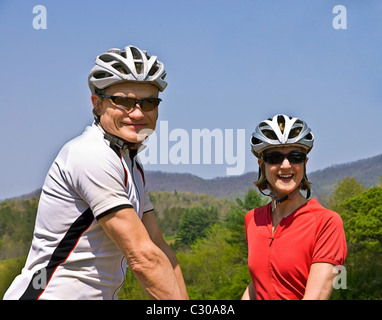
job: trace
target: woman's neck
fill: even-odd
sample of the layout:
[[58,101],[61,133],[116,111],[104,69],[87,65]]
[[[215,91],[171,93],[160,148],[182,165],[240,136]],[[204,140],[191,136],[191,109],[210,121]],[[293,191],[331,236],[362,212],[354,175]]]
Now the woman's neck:
[[304,204],[308,201],[301,193],[297,193],[299,194],[293,199],[289,199],[280,203],[276,205],[274,201],[272,201],[271,207],[271,211],[272,223],[274,231],[282,219],[285,218],[295,211],[298,208]]

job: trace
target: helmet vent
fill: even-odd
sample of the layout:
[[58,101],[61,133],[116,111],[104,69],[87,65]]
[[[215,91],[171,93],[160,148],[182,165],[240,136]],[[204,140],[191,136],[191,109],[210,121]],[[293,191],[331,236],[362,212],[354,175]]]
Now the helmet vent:
[[297,127],[299,128],[295,128],[291,130],[289,134],[288,139],[292,139],[296,137],[300,134],[301,130],[301,127]]
[[138,62],[136,62],[135,65],[138,75],[139,74],[143,73],[142,72],[142,63]]
[[121,56],[126,59],[127,58],[126,54],[126,51],[124,50],[123,49],[120,53]]
[[284,132],[285,124],[285,120],[284,116],[280,115],[279,115],[277,119],[277,122],[281,131],[282,134]]
[[94,78],[97,79],[101,79],[105,78],[112,77],[112,74],[105,72],[95,72],[93,75]]
[[309,140],[313,140],[313,135],[310,133],[306,135],[305,138],[305,139]]
[[262,141],[254,137],[251,138],[251,143],[254,145],[260,144]]
[[114,60],[114,57],[111,56],[107,54],[103,54],[105,55],[101,55],[99,58],[104,62],[108,63]]
[[265,136],[270,139],[275,140],[277,140],[278,139],[275,133],[271,130],[262,130],[262,132],[264,135]]
[[141,57],[139,51],[134,47],[131,47],[131,51],[133,56],[133,59],[139,59],[140,61]]
[[117,70],[119,72],[123,74],[130,74],[130,70],[127,70],[129,69],[123,67],[121,64],[117,63],[116,62],[113,66],[113,68]]
[[148,76],[151,76],[155,74],[157,72],[158,68],[157,66],[153,65],[148,74],[150,75]]

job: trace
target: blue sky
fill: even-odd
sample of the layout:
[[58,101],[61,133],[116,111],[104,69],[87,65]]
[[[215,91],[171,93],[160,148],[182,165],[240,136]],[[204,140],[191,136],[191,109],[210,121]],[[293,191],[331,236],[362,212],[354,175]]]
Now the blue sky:
[[[382,57],[382,2],[377,0],[319,0],[314,1],[298,0],[237,1],[219,0],[149,1],[127,0],[37,1],[1,0],[0,5],[0,59],[1,63],[0,138],[0,199],[27,193],[41,187],[51,164],[63,144],[80,133],[92,122],[90,92],[87,86],[87,77],[96,56],[110,48],[133,44],[157,56],[166,65],[168,86],[163,94],[158,122],[167,123],[170,132],[181,128],[191,135],[193,129],[245,130],[245,172],[257,170],[257,164],[250,152],[248,140],[257,123],[277,113],[284,113],[304,119],[312,129],[317,139],[308,164],[308,172],[381,154],[382,145],[379,141],[382,115]],[[229,165],[225,160],[219,165],[213,158],[211,164],[146,164],[146,170],[156,170],[193,173],[205,178],[224,176]],[[36,15],[32,11],[35,5],[44,5],[47,11],[47,29],[34,30],[32,22]],[[332,23],[337,14],[332,12],[335,5],[345,5],[347,16],[347,29],[334,29]]]

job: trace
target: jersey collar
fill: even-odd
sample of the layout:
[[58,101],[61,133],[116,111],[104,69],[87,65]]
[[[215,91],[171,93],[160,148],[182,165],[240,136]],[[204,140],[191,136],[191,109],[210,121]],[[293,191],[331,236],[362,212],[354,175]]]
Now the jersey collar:
[[112,147],[116,147],[121,150],[129,150],[129,151],[133,150],[137,150],[136,154],[137,153],[138,153],[145,149],[147,146],[141,143],[133,143],[125,140],[119,137],[109,133],[104,130],[100,123],[94,122],[94,123],[100,130],[103,134],[104,138],[110,142],[110,146]]

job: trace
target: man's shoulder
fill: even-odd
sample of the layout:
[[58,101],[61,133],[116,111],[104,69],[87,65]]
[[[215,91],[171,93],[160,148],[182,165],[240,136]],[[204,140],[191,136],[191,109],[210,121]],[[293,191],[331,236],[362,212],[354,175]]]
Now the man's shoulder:
[[116,157],[114,152],[103,138],[102,132],[100,132],[98,128],[94,126],[88,126],[83,133],[69,141],[63,146],[57,158],[64,161],[68,164],[87,164],[89,165],[98,163],[110,162],[110,156],[113,160]]

